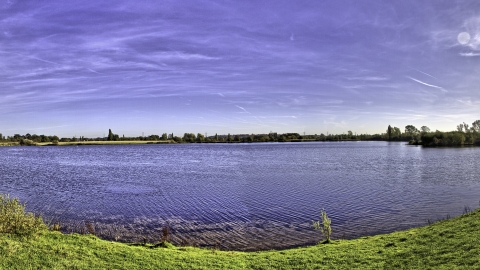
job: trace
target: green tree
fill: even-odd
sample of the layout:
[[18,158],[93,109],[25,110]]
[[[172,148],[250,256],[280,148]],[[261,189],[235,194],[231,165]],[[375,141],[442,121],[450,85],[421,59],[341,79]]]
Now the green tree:
[[167,133],[163,133],[161,139],[162,140],[168,140],[168,136]]
[[472,125],[472,130],[476,132],[480,132],[480,120],[477,120],[473,122]]
[[405,133],[411,136],[414,136],[417,132],[418,134],[418,129],[414,126],[412,125],[409,125],[405,126]]
[[215,137],[215,141],[218,141],[218,136],[216,132]]
[[392,135],[395,139],[395,137],[400,138],[401,136],[401,131],[398,127],[394,127],[393,130]]
[[421,130],[422,133],[429,133],[430,131],[430,129],[426,126],[422,126],[420,130]]
[[110,128],[109,131],[107,139],[108,141],[112,141],[114,139],[114,135],[111,130]]
[[389,124],[387,130],[388,140],[391,140],[392,139],[392,135],[393,131],[391,126]]
[[195,134],[191,133],[184,133],[184,135],[182,139],[183,141],[188,142],[195,142],[196,138]]
[[230,133],[228,133],[227,140],[229,142],[233,141],[232,140],[232,135],[231,137]]
[[200,133],[199,134],[198,132],[196,141],[199,142],[203,142],[205,139],[204,135]]

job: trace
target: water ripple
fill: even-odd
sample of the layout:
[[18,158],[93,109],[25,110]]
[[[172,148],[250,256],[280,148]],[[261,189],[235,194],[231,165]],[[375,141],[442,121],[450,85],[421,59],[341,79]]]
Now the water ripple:
[[480,198],[480,148],[424,148],[407,146],[402,143],[370,142],[345,143],[206,144],[57,147],[12,147],[0,149],[0,192],[11,194],[26,202],[28,210],[40,213],[48,220],[60,221],[65,232],[85,232],[85,221],[94,224],[98,234],[103,237],[123,241],[160,241],[162,227],[168,226],[172,231],[171,239],[174,243],[246,250],[280,248],[312,244],[320,240],[322,235],[312,229],[312,220],[318,220],[321,208],[325,209],[331,218],[335,238],[349,238],[403,229],[426,224],[428,220],[436,220],[461,214],[467,206],[475,209]]

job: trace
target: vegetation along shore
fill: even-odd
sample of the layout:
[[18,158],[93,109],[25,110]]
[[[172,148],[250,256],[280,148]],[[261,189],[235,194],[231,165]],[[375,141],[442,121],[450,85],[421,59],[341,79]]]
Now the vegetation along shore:
[[178,247],[161,240],[161,235],[157,244],[127,244],[102,240],[91,234],[62,234],[56,230],[55,226],[47,226],[39,217],[24,212],[24,206],[15,199],[2,195],[0,202],[0,269],[63,269],[67,268],[80,269],[332,269],[380,269],[471,269],[480,266],[480,211],[467,212],[456,218],[440,221],[426,226],[393,233],[349,240],[333,240],[328,243],[320,243],[313,246],[282,250],[250,252],[223,251],[190,247]]
[[0,132],[0,146],[13,146],[17,145],[28,146],[52,146],[85,145],[104,145],[127,144],[157,144],[180,143],[240,143],[263,142],[299,142],[322,141],[367,141],[371,140],[384,141],[405,141],[412,145],[435,146],[449,146],[480,145],[480,120],[476,120],[470,125],[466,123],[462,123],[458,125],[455,131],[444,132],[437,130],[433,132],[427,126],[423,126],[419,129],[412,125],[406,125],[403,133],[398,127],[393,127],[389,125],[385,133],[379,134],[356,134],[350,130],[342,134],[319,134],[310,135],[295,133],[287,133],[279,134],[272,132],[265,134],[236,134],[218,135],[206,136],[209,134],[193,133],[186,133],[182,136],[176,136],[172,133],[168,134],[164,132],[161,136],[153,134],[148,136],[128,137],[116,135],[109,128],[108,136],[95,138],[86,138],[82,136],[69,138],[60,138],[56,135],[50,136],[45,135],[27,134],[23,135],[17,134],[5,137]]

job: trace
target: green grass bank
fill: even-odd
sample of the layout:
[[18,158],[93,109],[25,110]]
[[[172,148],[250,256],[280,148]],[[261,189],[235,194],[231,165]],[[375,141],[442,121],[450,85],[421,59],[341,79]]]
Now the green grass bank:
[[[28,223],[39,218],[23,212],[23,208],[4,199],[0,214],[0,269],[480,269],[480,210],[451,219],[438,222],[428,226],[388,234],[349,240],[336,240],[329,244],[319,244],[314,246],[284,250],[249,252],[223,251],[190,247],[175,247],[168,244],[156,247],[152,245],[132,245],[102,240],[92,235],[64,234],[49,230],[35,222]],[[32,224],[36,226],[34,230],[29,230],[27,224]],[[13,214],[10,208],[16,210]],[[17,222],[14,227],[11,222]]]

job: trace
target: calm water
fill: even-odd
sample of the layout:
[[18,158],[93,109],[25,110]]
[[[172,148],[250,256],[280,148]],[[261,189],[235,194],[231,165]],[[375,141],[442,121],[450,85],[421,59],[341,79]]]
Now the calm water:
[[216,247],[224,249],[270,249],[312,244],[321,240],[320,234],[312,229],[311,222],[319,219],[320,210],[324,208],[331,218],[335,238],[349,238],[398,230],[427,224],[427,220],[436,220],[461,214],[466,207],[477,208],[480,198],[480,148],[425,148],[408,146],[403,143],[371,142],[319,142],[315,143],[211,144],[48,147],[0,147],[0,193],[9,193],[27,203],[28,210],[39,213],[52,222],[59,222],[65,232],[85,231],[85,221],[93,224],[101,237],[123,241],[159,241],[162,227],[168,225],[171,230],[171,239],[174,243]]

